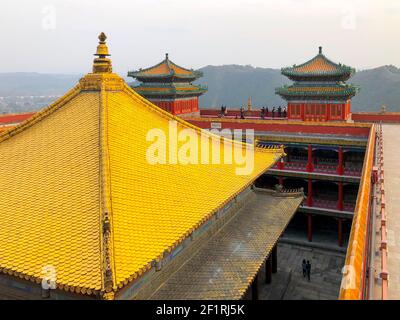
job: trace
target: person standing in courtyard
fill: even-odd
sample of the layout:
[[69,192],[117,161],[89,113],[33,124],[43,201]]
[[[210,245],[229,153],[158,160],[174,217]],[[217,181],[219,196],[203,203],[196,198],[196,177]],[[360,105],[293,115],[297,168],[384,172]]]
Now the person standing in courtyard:
[[303,276],[305,279],[306,275],[306,261],[304,258],[302,262],[302,268]]
[[308,281],[310,281],[311,268],[311,264],[309,260],[307,260],[306,267],[306,272]]

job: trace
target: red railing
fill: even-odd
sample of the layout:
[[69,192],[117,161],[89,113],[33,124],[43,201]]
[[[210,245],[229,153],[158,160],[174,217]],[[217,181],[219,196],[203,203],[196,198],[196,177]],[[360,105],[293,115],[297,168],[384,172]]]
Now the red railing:
[[349,176],[361,176],[362,172],[362,168],[352,167],[344,167],[344,175]]
[[313,207],[323,208],[328,209],[336,209],[337,207],[337,201],[333,200],[322,199],[314,198],[313,198]]
[[[306,171],[306,167],[307,163],[294,161],[292,162],[285,162],[284,164],[284,168],[285,170],[300,171]],[[279,169],[279,164],[276,164],[274,167],[274,168]]]
[[382,300],[388,300],[388,265],[387,258],[388,260],[387,243],[387,230],[386,226],[387,222],[386,217],[385,189],[384,184],[384,172],[383,141],[383,136],[382,127],[380,124],[377,137],[378,147],[378,169],[380,172],[380,188],[378,185],[378,193],[380,193],[380,209],[381,217],[380,221],[381,241],[380,249],[381,253],[381,269],[380,276],[382,280],[382,290],[381,295]]
[[356,204],[354,203],[344,203],[343,209],[344,211],[353,212],[355,211],[355,208]]
[[[303,161],[291,160],[293,161],[283,163],[283,169],[285,170],[294,171],[307,172],[306,168],[308,163]],[[333,174],[337,174],[337,165],[314,164],[314,169],[312,172],[318,173]],[[343,175],[348,176],[352,176],[357,177],[361,176],[362,169],[354,167],[345,167]],[[278,170],[281,168],[282,164],[277,163],[271,168]]]
[[[334,200],[330,200],[317,198],[313,198],[313,203],[312,207],[324,209],[327,209],[338,210],[338,202]],[[348,203],[344,202],[343,205],[343,209],[342,211],[350,212],[354,212],[355,208],[355,204],[353,203]],[[307,206],[307,202],[306,199],[303,203],[304,206]]]
[[333,174],[337,173],[337,166],[332,165],[328,165],[316,164],[315,163],[313,172],[320,173],[326,173]]

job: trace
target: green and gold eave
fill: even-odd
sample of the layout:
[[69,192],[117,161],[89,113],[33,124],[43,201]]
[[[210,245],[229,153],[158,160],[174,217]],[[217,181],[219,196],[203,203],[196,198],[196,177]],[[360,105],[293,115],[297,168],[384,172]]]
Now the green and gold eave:
[[197,86],[193,85],[182,87],[176,87],[172,86],[168,87],[159,87],[161,88],[150,87],[143,85],[138,85],[140,86],[132,87],[132,89],[139,94],[146,97],[161,97],[159,96],[175,97],[180,96],[178,97],[193,96],[199,96],[207,92],[207,86]]
[[287,67],[281,69],[281,73],[290,79],[294,81],[310,79],[315,78],[326,78],[330,79],[331,78],[336,79],[340,81],[344,81],[348,80],[351,76],[355,74],[355,69],[344,65],[340,65],[336,70],[330,71],[325,71],[303,72],[294,71],[294,67]]
[[129,71],[127,75],[128,75],[128,77],[136,78],[138,81],[143,82],[152,82],[156,80],[158,81],[167,80],[173,81],[175,80],[190,81],[194,81],[199,78],[203,77],[203,73],[200,71],[194,71],[190,74],[178,74],[173,71],[169,73],[165,74],[145,74],[141,72],[143,71]]
[[305,99],[315,99],[338,100],[347,100],[352,98],[358,93],[360,89],[353,85],[331,86],[301,86],[296,84],[289,86],[285,86],[275,89],[275,93],[282,97],[282,98],[286,100]]

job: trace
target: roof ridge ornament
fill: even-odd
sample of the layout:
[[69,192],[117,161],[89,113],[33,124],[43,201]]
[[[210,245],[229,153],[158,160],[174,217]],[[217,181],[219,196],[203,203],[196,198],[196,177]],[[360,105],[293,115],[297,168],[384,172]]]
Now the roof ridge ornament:
[[111,59],[107,58],[110,56],[106,42],[107,37],[103,32],[98,36],[99,42],[96,52],[93,56],[96,56],[93,63],[93,69],[92,73],[87,74],[79,80],[80,85],[80,89],[86,91],[98,91],[102,90],[111,91],[120,91],[124,89],[125,83],[123,79],[118,75],[112,72],[112,64]]
[[97,46],[97,50],[95,54],[94,55],[98,57],[94,59],[93,68],[93,73],[112,73],[112,65],[111,60],[106,57],[110,56],[106,42],[107,36],[103,33],[105,32],[101,32],[101,33],[98,37],[99,41],[99,45]]
[[319,46],[319,55],[322,55],[322,46]]

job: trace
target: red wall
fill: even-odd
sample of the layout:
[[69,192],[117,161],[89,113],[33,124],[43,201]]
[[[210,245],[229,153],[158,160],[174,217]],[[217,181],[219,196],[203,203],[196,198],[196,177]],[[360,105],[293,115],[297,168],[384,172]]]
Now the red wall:
[[161,108],[175,115],[195,112],[199,110],[198,103],[198,97],[189,100],[186,100],[163,101],[151,100],[151,102],[155,104]]
[[351,107],[351,101],[349,100],[342,104],[332,103],[311,103],[307,102],[301,103],[288,103],[288,118],[291,119],[307,121],[340,121],[347,120],[349,116]]
[[30,112],[28,113],[18,114],[14,114],[0,115],[0,124],[3,125],[8,124],[19,123],[31,117],[36,113],[34,112]]
[[[250,121],[240,120],[234,121],[212,121],[215,122],[221,123],[222,129],[253,129],[257,132],[274,132],[289,133],[287,132],[296,133],[307,133],[314,134],[318,133],[325,134],[347,135],[360,136],[368,136],[370,128],[368,127],[364,127],[331,125],[326,124],[322,125],[306,125],[291,123],[274,123],[271,121],[266,121],[266,123],[251,123]],[[199,119],[189,119],[188,121],[194,125],[204,129],[210,129],[212,122]]]
[[352,113],[352,120],[356,121],[357,122],[378,122],[382,121],[383,122],[388,122],[395,123],[400,122],[400,113]]

